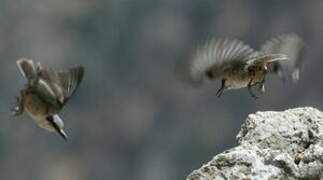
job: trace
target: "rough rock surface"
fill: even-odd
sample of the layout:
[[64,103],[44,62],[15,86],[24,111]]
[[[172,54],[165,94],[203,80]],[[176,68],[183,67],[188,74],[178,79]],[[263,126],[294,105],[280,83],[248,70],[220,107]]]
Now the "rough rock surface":
[[235,147],[215,156],[211,161],[204,165],[199,169],[192,172],[187,178],[187,180],[267,180],[318,180],[323,179],[323,113],[317,109],[306,107],[287,110],[282,112],[259,112],[249,115],[246,120],[237,136],[238,146]]

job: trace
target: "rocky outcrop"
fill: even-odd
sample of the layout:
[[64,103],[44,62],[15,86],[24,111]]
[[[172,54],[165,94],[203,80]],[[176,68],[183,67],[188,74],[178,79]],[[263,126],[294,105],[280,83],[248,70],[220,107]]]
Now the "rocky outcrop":
[[271,111],[254,113],[248,116],[237,137],[238,146],[235,147],[215,156],[211,161],[204,165],[199,169],[192,172],[187,178],[187,180],[275,180],[318,180],[323,179],[323,113],[317,109],[306,107],[287,110],[282,112],[275,112]]

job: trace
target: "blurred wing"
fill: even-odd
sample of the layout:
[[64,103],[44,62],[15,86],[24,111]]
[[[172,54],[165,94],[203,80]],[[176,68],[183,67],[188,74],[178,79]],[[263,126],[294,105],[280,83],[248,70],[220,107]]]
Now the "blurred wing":
[[194,85],[198,85],[203,83],[207,79],[216,79],[220,77],[225,71],[229,69],[242,68],[245,66],[246,62],[249,58],[259,54],[247,45],[240,41],[235,39],[225,38],[223,39],[211,40],[204,45],[198,47],[196,51],[188,61],[182,62],[178,64],[176,68],[181,74],[181,76]]
[[283,54],[287,55],[289,60],[287,61],[279,61],[272,63],[269,67],[269,68],[272,73],[276,73],[285,79],[291,79],[296,82],[299,78],[299,71],[303,64],[305,52],[305,45],[302,39],[297,35],[293,33],[289,33],[291,34],[287,34],[281,35],[268,41],[262,46],[261,51],[262,53],[267,54]]

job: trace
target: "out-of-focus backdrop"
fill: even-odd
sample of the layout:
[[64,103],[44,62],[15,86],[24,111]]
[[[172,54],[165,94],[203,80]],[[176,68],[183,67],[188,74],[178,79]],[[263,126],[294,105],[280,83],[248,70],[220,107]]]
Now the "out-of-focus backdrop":
[[[214,155],[235,145],[235,136],[247,115],[256,111],[269,110],[280,110],[300,106],[308,106],[323,107],[322,86],[323,30],[322,15],[323,1],[311,1],[291,0],[287,1],[179,0],[81,0],[75,1],[53,0],[0,0],[0,52],[1,56],[0,77],[1,86],[0,117],[0,180],[100,180],[105,179],[126,180],[173,180],[182,179],[194,169],[199,167]],[[210,84],[201,89],[195,89],[176,80],[173,73],[176,61],[186,56],[191,48],[211,37],[226,36],[236,37],[257,48],[266,40],[275,35],[286,32],[295,32],[303,38],[308,48],[305,65],[298,84],[283,84],[278,77],[270,76],[267,81],[267,92],[258,100],[252,99],[246,89],[225,92],[220,99],[214,95],[220,83]],[[23,86],[24,81],[16,66],[16,59],[26,56],[45,65],[59,69],[82,64],[86,69],[85,76],[78,91],[62,112],[69,139],[67,144],[59,135],[49,133],[39,128],[28,116],[12,117],[8,109],[15,104],[15,97]]]

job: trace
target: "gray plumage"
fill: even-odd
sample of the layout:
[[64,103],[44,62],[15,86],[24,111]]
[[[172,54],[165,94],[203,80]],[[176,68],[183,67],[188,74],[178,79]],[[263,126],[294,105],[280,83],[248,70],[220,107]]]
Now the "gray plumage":
[[211,79],[215,79],[222,75],[226,69],[235,69],[241,67],[245,65],[247,60],[257,55],[257,52],[247,45],[240,41],[235,39],[229,38],[223,38],[221,39],[213,39],[209,41],[204,45],[197,46],[197,48],[189,58],[181,61],[176,65],[176,70],[177,76],[193,85],[200,85],[204,82]]
[[238,40],[232,39],[221,39],[217,40],[212,40],[204,46],[198,48],[196,54],[194,54],[191,63],[191,76],[193,77],[193,81],[197,82],[202,81],[206,74],[204,73],[210,73],[209,75],[213,80],[219,77],[228,69],[235,69],[245,65],[247,60],[254,56],[256,52],[251,48],[249,46]]
[[[58,100],[63,106],[69,99],[72,96],[76,89],[79,85],[83,77],[84,73],[84,69],[85,68],[81,67],[72,68],[66,71],[54,71],[53,69],[47,68],[43,68],[41,67],[38,73],[38,74],[40,81],[44,81],[46,85],[39,84],[39,92],[42,93],[48,97],[50,94],[50,98]],[[45,89],[44,88],[48,90],[45,92],[41,89]]]
[[[245,87],[251,88],[249,87],[259,84],[263,87],[264,79],[267,73],[280,73],[285,72],[285,66],[287,65],[291,66],[294,72],[298,72],[303,61],[304,47],[303,41],[296,34],[289,34],[280,36],[269,41],[264,44],[260,51],[257,51],[240,41],[235,39],[229,38],[211,39],[205,44],[197,47],[191,56],[187,59],[178,62],[175,70],[178,77],[193,85],[201,85],[206,81],[220,79],[222,80],[222,86],[219,95],[221,95],[223,89],[237,89]],[[297,79],[295,75],[293,79]]]
[[43,67],[38,63],[36,66],[33,61],[27,58],[23,58],[17,61],[17,64],[22,74],[27,79],[26,87],[21,91],[17,106],[12,110],[15,115],[19,115],[26,111],[35,122],[41,127],[49,131],[57,131],[66,141],[67,136],[63,129],[64,124],[62,120],[58,115],[65,104],[72,96],[82,80],[84,73],[84,68],[80,66],[63,71],[58,71],[48,68]]

